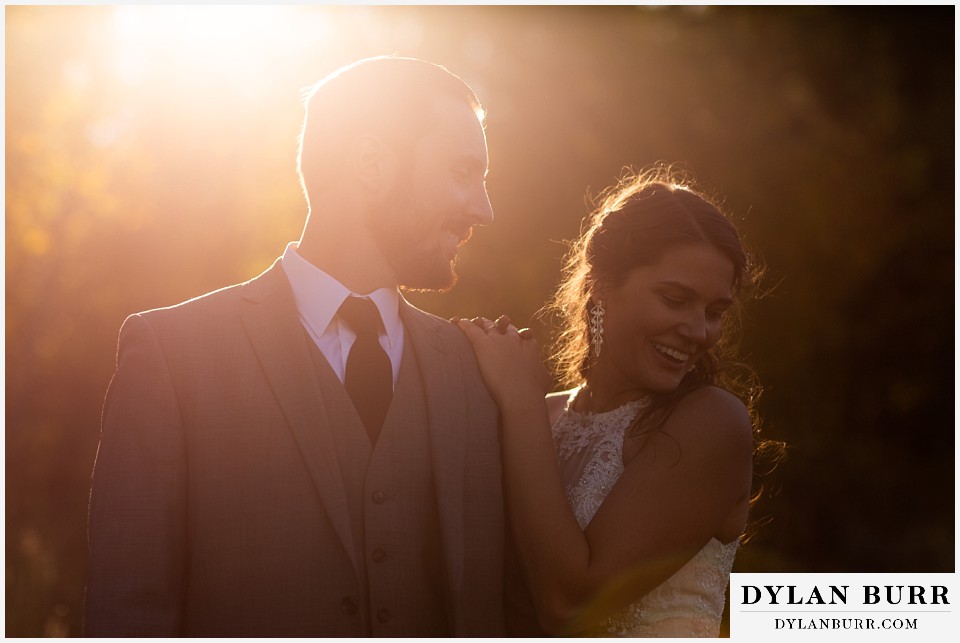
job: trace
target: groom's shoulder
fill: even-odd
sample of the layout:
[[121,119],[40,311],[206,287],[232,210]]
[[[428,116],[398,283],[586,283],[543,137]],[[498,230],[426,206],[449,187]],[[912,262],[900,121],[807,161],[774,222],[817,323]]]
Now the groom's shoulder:
[[402,312],[401,316],[405,327],[409,333],[414,344],[418,349],[426,345],[431,345],[448,356],[456,356],[459,364],[474,376],[480,378],[480,373],[473,348],[469,340],[460,328],[449,320],[418,308],[405,299],[401,303]]
[[180,329],[195,327],[199,330],[207,326],[226,328],[232,319],[239,318],[239,312],[243,303],[256,303],[265,299],[270,292],[283,287],[281,271],[275,265],[266,271],[248,280],[213,290],[169,306],[155,308],[132,314],[128,320],[135,317],[146,321],[155,328]]
[[443,318],[419,308],[404,298],[401,305],[404,310],[403,319],[404,323],[408,325],[413,324],[437,334],[438,337],[444,340],[460,343],[465,347],[469,347],[469,342],[460,330],[448,319]]

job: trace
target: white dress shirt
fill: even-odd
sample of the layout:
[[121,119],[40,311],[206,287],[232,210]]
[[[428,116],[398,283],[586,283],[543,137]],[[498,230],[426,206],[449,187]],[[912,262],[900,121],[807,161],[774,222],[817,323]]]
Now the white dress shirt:
[[346,297],[356,296],[373,301],[380,313],[382,324],[379,341],[391,361],[394,387],[397,380],[403,349],[403,327],[399,315],[399,293],[397,287],[384,287],[367,294],[353,293],[334,278],[297,254],[298,242],[291,242],[286,247],[281,263],[292,289],[302,324],[340,380],[344,381],[346,361],[357,335],[345,324],[340,324],[336,314]]

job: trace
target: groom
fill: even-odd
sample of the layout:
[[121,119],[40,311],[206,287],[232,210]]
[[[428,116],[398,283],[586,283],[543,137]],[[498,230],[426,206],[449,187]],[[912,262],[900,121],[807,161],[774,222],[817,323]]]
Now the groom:
[[486,392],[467,339],[456,327],[411,306],[398,288],[447,290],[454,284],[457,250],[474,227],[493,221],[485,184],[487,153],[480,106],[471,88],[443,68],[420,60],[381,56],[342,68],[316,85],[308,98],[298,165],[309,208],[305,230],[267,271],[251,280],[171,307],[130,316],[121,329],[116,371],[105,401],[101,441],[94,471],[89,520],[89,572],[85,618],[86,636],[502,636],[502,583],[504,534],[496,408]]

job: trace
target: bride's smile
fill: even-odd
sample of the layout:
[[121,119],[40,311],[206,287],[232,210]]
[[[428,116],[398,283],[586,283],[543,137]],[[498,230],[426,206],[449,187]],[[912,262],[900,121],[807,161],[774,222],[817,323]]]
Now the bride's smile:
[[598,356],[589,378],[595,401],[611,407],[645,393],[667,393],[673,391],[705,352],[714,346],[721,337],[723,314],[731,304],[735,270],[732,261],[709,243],[692,243],[666,250],[656,263],[635,268],[621,286],[598,289],[595,299],[599,299],[605,308],[604,341],[612,348]]

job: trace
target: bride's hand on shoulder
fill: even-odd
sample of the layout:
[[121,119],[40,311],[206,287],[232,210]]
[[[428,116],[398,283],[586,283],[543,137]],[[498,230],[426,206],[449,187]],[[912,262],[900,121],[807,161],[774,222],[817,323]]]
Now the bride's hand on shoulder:
[[550,379],[541,357],[538,344],[530,329],[517,329],[505,315],[494,321],[481,317],[476,317],[471,320],[456,318],[450,320],[463,331],[473,346],[482,375],[492,395],[502,408],[515,405],[524,406],[531,403],[541,404],[546,393],[550,387]]

